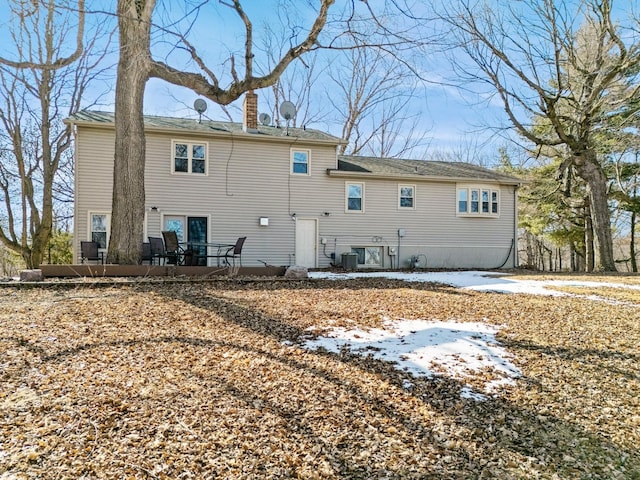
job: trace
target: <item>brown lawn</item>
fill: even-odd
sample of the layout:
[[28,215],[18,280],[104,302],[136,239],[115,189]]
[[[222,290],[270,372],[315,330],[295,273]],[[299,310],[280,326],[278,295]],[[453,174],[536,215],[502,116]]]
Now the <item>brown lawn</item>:
[[[300,281],[238,279],[185,283],[143,283],[22,288],[6,287],[0,290],[0,479],[140,478],[145,479],[211,478],[498,479],[580,478],[640,479],[640,291],[614,288],[589,289],[570,288],[571,298],[480,293],[432,284],[412,284],[386,280]],[[524,375],[486,402],[461,398],[461,383],[445,377],[415,380],[410,391],[402,387],[404,375],[389,364],[353,355],[306,351],[299,345],[306,328],[334,325],[380,327],[383,317],[469,321],[504,325],[498,337]],[[616,277],[599,280],[618,282]]]

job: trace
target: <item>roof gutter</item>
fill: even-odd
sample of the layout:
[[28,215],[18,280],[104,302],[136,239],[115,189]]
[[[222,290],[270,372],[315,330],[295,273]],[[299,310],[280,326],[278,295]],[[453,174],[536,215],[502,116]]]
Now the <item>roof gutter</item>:
[[444,176],[425,175],[415,174],[380,174],[369,172],[347,171],[335,169],[327,169],[327,175],[332,177],[343,178],[367,178],[385,180],[409,180],[432,181],[452,183],[464,182],[469,183],[473,182],[506,185],[510,185],[518,187],[522,185],[522,180],[495,179],[479,177],[466,177]]

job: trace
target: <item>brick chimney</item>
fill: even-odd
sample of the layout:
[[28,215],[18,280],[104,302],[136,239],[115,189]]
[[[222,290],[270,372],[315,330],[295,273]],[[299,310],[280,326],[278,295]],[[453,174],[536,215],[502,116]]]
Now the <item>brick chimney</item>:
[[243,105],[243,130],[246,132],[254,133],[258,131],[258,117],[257,94],[256,95],[252,89],[245,94]]

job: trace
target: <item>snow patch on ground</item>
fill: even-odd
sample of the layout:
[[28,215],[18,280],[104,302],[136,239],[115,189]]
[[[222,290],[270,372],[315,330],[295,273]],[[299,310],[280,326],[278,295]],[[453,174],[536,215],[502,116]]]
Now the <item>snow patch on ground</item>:
[[[366,331],[359,329],[332,328],[324,337],[315,338],[305,343],[306,348],[314,350],[321,348],[331,352],[338,352],[345,348],[352,352],[395,363],[398,368],[417,377],[443,375],[462,381],[472,377],[477,378],[484,372],[491,371],[490,380],[485,383],[485,393],[476,392],[469,386],[463,386],[460,397],[483,401],[501,386],[511,384],[522,374],[511,362],[508,352],[498,344],[495,337],[498,327],[482,323],[464,323],[421,320],[402,320],[392,321],[387,318],[382,328]],[[310,272],[309,277],[329,279],[374,278],[379,277],[414,282],[434,282],[464,289],[512,294],[527,294],[561,296],[568,294],[546,288],[553,286],[621,287],[640,290],[640,286],[572,280],[513,279],[503,272],[466,271],[459,272],[352,272],[346,273]],[[409,391],[414,384],[407,378],[402,386]]]
[[[507,351],[499,345],[495,338],[498,328],[492,325],[481,323],[465,323],[449,321],[405,320],[393,321],[386,319],[382,328],[366,331],[359,329],[332,328],[325,336],[312,339],[306,342],[304,346],[311,350],[323,349],[327,351],[337,353],[345,349],[358,354],[370,356],[376,359],[392,362],[401,370],[418,377],[447,376],[461,381],[476,376],[484,371],[490,371],[493,379],[485,384],[485,393],[491,393],[501,386],[511,384],[521,373],[510,361]],[[481,400],[486,397],[472,391],[471,387],[466,387],[461,393],[463,397]],[[407,379],[403,385],[405,389],[411,389],[414,385]]]
[[362,278],[384,278],[400,280],[411,282],[433,282],[476,291],[485,291],[489,292],[530,294],[556,296],[563,296],[568,294],[549,289],[546,287],[561,286],[610,287],[625,288],[639,290],[640,286],[576,280],[552,280],[518,279],[509,278],[509,274],[500,272],[476,271],[458,272],[351,272],[347,273],[309,272],[309,278],[339,279]]

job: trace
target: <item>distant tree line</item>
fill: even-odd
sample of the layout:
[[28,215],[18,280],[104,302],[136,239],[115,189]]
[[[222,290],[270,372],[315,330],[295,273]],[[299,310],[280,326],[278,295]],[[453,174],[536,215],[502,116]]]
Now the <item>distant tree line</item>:
[[[515,132],[523,149],[539,165],[514,172],[532,177],[532,184],[523,190],[524,211],[521,225],[533,238],[546,237],[569,247],[575,270],[617,271],[613,244],[612,211],[628,212],[635,224],[638,138],[640,94],[640,32],[638,19],[632,17],[633,9],[626,3],[628,18],[615,19],[612,0],[553,1],[527,0],[506,3],[497,1],[458,0],[444,5],[440,18],[451,26],[455,56],[450,57],[460,81],[464,81],[466,86],[484,86],[484,92],[501,103],[509,121],[510,131]],[[626,7],[618,5],[618,15]]]

